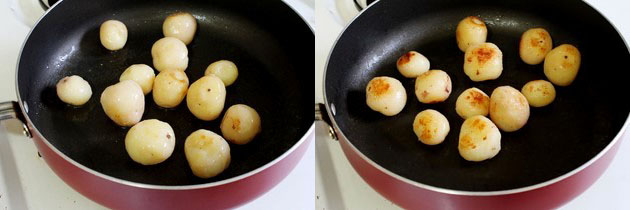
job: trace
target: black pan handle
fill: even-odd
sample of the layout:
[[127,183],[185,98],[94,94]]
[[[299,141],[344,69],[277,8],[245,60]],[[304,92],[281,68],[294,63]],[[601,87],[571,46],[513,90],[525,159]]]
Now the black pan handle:
[[23,134],[28,137],[31,137],[31,133],[26,123],[27,123],[23,114],[19,106],[18,102],[14,101],[10,101],[6,102],[1,102],[0,105],[0,121],[2,121],[12,119],[17,119],[21,121],[22,123],[23,130]]
[[328,133],[331,138],[335,140],[339,140],[336,132],[332,126],[333,125],[331,120],[328,114],[325,104],[320,103],[316,103],[315,106],[315,120],[317,121],[321,121],[327,124],[328,128]]

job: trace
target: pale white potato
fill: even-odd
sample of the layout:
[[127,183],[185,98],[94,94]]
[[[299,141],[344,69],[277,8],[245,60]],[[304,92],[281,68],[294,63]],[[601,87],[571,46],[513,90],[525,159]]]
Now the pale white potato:
[[577,76],[581,62],[581,55],[579,51],[575,46],[568,44],[564,44],[555,48],[549,52],[545,58],[544,65],[544,73],[548,79],[550,81],[554,84],[560,86],[567,86],[571,84]]
[[151,51],[154,66],[157,71],[174,70],[185,71],[188,66],[188,51],[186,45],[180,40],[176,38],[170,37],[164,37],[153,44]]
[[429,70],[416,78],[415,85],[415,93],[417,98],[420,102],[429,104],[441,102],[446,100],[449,96],[451,92],[452,88],[452,84],[450,78],[447,73],[441,70]]
[[208,130],[201,129],[192,133],[186,138],[184,148],[186,157],[189,165],[194,175],[201,178],[211,178],[221,173],[229,166],[231,159],[229,143],[220,136],[215,133]]
[[186,97],[188,107],[192,114],[201,120],[208,121],[218,118],[222,111],[223,110],[226,96],[226,91],[225,86],[220,78],[211,74],[203,77],[191,84]]
[[56,90],[57,94],[61,101],[71,105],[80,106],[84,104],[91,98],[92,92],[91,87],[88,82],[79,76],[75,75],[65,77],[59,81],[56,85]]
[[456,38],[459,49],[463,52],[466,52],[469,47],[486,42],[487,34],[487,28],[483,20],[478,17],[474,16],[469,16],[460,21],[457,27],[456,32]]
[[178,12],[170,15],[166,18],[163,24],[163,33],[165,37],[172,37],[176,38],[180,40],[187,45],[191,42],[194,37],[197,28],[197,24],[196,20],[190,13],[184,12]]
[[155,119],[150,119],[148,120],[143,120],[135,125],[127,132],[125,140],[125,147],[128,154],[134,161],[143,165],[154,165],[163,162],[171,156],[175,146],[175,135],[173,130],[169,124]]
[[413,124],[413,128],[414,132],[420,141],[425,144],[430,145],[434,145],[442,143],[448,134],[450,130],[450,126],[448,121],[446,117],[439,112],[435,110],[431,109],[427,109],[418,113],[415,118]]
[[460,154],[465,160],[478,162],[492,158],[498,154],[501,149],[501,134],[499,130],[492,121],[485,117],[480,115],[476,115],[465,120],[461,128],[459,136],[458,150]]
[[119,80],[122,81],[127,80],[131,80],[139,84],[144,94],[148,94],[152,90],[155,77],[154,70],[150,66],[143,64],[135,64],[128,67],[121,75]]
[[508,86],[502,86],[496,88],[492,93],[490,99],[490,117],[495,124],[502,130],[506,132],[513,132],[523,127],[527,123],[530,113],[529,105],[524,95],[515,88]]
[[502,56],[502,52],[495,44],[491,43],[482,43],[469,47],[466,52],[464,59],[465,59],[463,68],[466,75],[473,81],[479,81],[492,80],[497,78],[501,75],[503,68]]
[[547,53],[552,50],[552,39],[549,33],[545,29],[541,28],[533,28],[528,30],[522,34],[520,42],[519,49],[520,58],[526,63],[532,65],[540,64],[544,60]]
[[489,112],[490,103],[490,99],[488,95],[481,90],[473,87],[468,89],[461,93],[457,99],[455,107],[456,113],[464,119],[477,115],[487,116]]
[[410,78],[415,78],[422,74],[430,69],[430,62],[426,57],[419,53],[415,51],[410,51],[401,56],[397,61],[397,68],[400,73],[405,77]]
[[159,106],[166,108],[173,108],[179,105],[183,100],[186,95],[188,90],[189,80],[186,74],[182,71],[172,70],[160,72],[156,77],[154,81],[153,88],[153,98],[155,103]]
[[555,88],[550,82],[543,80],[536,80],[528,82],[524,85],[521,91],[526,98],[530,106],[535,107],[542,107],[547,105],[553,102],[555,98],[556,94]]
[[242,104],[237,104],[228,108],[221,122],[220,127],[223,137],[232,143],[241,145],[246,144],[253,140],[256,135],[261,132],[261,120],[259,114],[252,108],[246,105]]
[[228,60],[221,60],[214,62],[207,67],[204,74],[206,76],[210,74],[213,74],[220,78],[226,86],[228,86],[234,83],[238,76],[238,70],[236,65],[232,62]]
[[142,89],[136,82],[129,80],[125,80],[106,88],[101,95],[100,101],[104,111],[109,118],[117,124],[125,127],[134,125],[140,121],[144,112],[145,103]]
[[109,50],[118,50],[123,48],[126,43],[128,36],[128,31],[124,23],[117,20],[108,20],[101,24],[100,29],[100,40],[102,45]]
[[373,78],[368,84],[366,88],[366,102],[369,107],[373,110],[381,113],[387,116],[392,116],[397,114],[402,111],[406,103],[407,98],[405,90],[401,82],[394,78],[383,76]]

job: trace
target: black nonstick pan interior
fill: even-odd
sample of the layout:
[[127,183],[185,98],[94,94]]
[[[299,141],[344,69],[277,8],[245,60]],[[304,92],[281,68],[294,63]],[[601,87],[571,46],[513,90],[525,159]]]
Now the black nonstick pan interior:
[[[226,179],[247,173],[268,163],[277,158],[297,143],[313,123],[312,107],[313,99],[314,35],[304,21],[282,1],[92,1],[64,0],[39,22],[27,40],[20,58],[18,77],[19,95],[28,111],[28,116],[43,136],[59,150],[82,165],[107,175],[134,182],[158,185],[188,185],[206,183]],[[158,119],[169,123],[176,133],[176,145],[173,155],[164,162],[153,166],[143,166],[131,160],[124,147],[124,139],[128,128],[121,128],[107,118],[100,105],[100,95],[105,88],[116,83],[121,73],[130,65],[140,63],[152,65],[150,50],[153,43],[163,37],[162,24],[167,15],[179,11],[187,11],[197,18],[198,28],[194,41],[189,45],[189,66],[186,71],[191,84],[201,77],[209,64],[220,59],[234,60],[239,69],[239,76],[235,83],[227,88],[227,95],[224,112],[229,106],[240,103],[247,104],[258,111],[262,119],[262,132],[249,144],[241,146],[231,145],[232,164],[221,174],[211,179],[201,179],[194,176],[186,161],[183,147],[185,138],[196,129],[207,129],[220,134],[219,124],[222,117],[210,122],[199,121],[189,111],[184,100],[178,107],[171,109],[160,108],[153,101],[151,93],[145,97],[145,110],[143,119]],[[93,94],[88,103],[80,108],[69,106],[60,101],[56,95],[55,85],[59,79],[71,75],[78,75],[90,82]],[[109,51],[99,43],[99,25],[107,19],[117,19],[126,24],[129,32],[128,40],[123,50]]]
[[[629,71],[625,70],[630,56],[623,40],[606,19],[584,2],[571,0],[553,1],[532,0],[526,1],[474,1],[453,0],[439,1],[385,0],[376,3],[352,22],[338,40],[330,56],[325,77],[325,91],[328,105],[336,109],[334,119],[343,133],[358,150],[379,165],[396,174],[416,182],[442,188],[465,191],[494,191],[514,189],[533,185],[553,179],[574,170],[594,157],[608,145],[621,129],[630,112],[630,103],[627,99]],[[519,39],[523,32],[532,27],[543,27],[550,32],[555,46],[565,43],[576,45],[582,53],[582,64],[577,78],[570,87],[556,87],[557,97],[553,103],[543,108],[532,108],[529,122],[520,130],[510,133],[502,132],[502,150],[492,159],[477,163],[467,161],[460,157],[457,149],[459,132],[463,121],[455,111],[455,102],[460,93],[471,87],[478,87],[489,95],[498,86],[509,85],[519,89],[528,81],[545,78],[542,65],[528,65],[521,61],[518,54]],[[498,80],[474,83],[463,72],[464,53],[458,49],[455,38],[455,30],[459,20],[472,15],[480,16],[488,26],[488,41],[497,44],[503,53],[504,71]],[[414,95],[414,79],[404,78],[396,69],[396,59],[409,50],[419,51],[431,61],[431,69],[442,69],[450,75],[454,89],[446,102],[435,104],[421,104]],[[369,80],[376,76],[388,76],[396,78],[402,82],[408,94],[407,104],[401,113],[390,118],[369,109],[365,101],[365,88]],[[418,141],[412,129],[412,123],[416,113],[429,108],[438,110],[448,118],[451,129],[445,141],[438,146],[427,146]]]

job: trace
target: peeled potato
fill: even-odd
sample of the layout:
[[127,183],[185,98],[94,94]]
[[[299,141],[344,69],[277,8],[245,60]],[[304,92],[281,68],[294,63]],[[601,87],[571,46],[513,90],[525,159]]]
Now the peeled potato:
[[416,78],[415,85],[415,93],[419,101],[423,103],[436,103],[444,101],[448,98],[451,92],[452,88],[452,84],[450,78],[447,73],[441,70],[429,70]]
[[134,64],[127,68],[121,75],[119,80],[122,81],[127,80],[131,80],[139,84],[142,89],[144,94],[148,94],[152,90],[155,77],[155,74],[153,70],[150,66],[143,64]]
[[209,75],[201,78],[193,83],[188,90],[187,97],[187,105],[192,114],[201,120],[208,121],[216,119],[221,113],[224,106],[226,94],[226,90],[222,80],[214,75]]
[[530,112],[528,101],[522,93],[512,87],[508,86],[502,86],[496,88],[491,95],[490,100],[490,117],[495,124],[502,130],[506,132],[513,132],[523,127],[527,122]]
[[92,92],[91,87],[88,82],[79,76],[75,75],[71,75],[73,76],[65,77],[58,82],[56,86],[56,91],[59,98],[64,102],[71,105],[80,106],[84,104],[91,98]]
[[547,105],[553,102],[555,98],[556,94],[554,86],[550,82],[543,80],[537,80],[528,82],[524,85],[521,91],[526,98],[530,106],[537,107],[542,107]]
[[184,12],[178,12],[168,16],[165,20],[163,24],[163,33],[165,37],[173,37],[181,40],[184,44],[188,45],[192,40],[195,34],[197,28],[197,24],[196,20],[190,13]]
[[578,49],[572,45],[568,44],[564,44],[555,48],[549,52],[545,58],[544,65],[544,73],[549,80],[554,84],[560,86],[567,86],[571,84],[577,76],[579,69],[581,61],[581,55]]
[[426,57],[419,53],[415,51],[409,51],[397,60],[397,68],[400,73],[404,76],[408,78],[415,78],[425,72],[429,70],[430,66],[430,62]]
[[465,120],[461,128],[459,138],[458,149],[461,157],[469,161],[474,161],[476,162],[486,160],[492,158],[498,154],[501,149],[501,133],[495,124],[487,118],[480,115],[476,115]]
[[100,40],[102,45],[109,50],[118,50],[123,48],[126,43],[128,35],[128,32],[125,24],[117,20],[108,20],[101,24],[100,29]]
[[487,116],[489,112],[490,102],[490,97],[481,90],[477,88],[469,88],[460,94],[457,99],[455,108],[458,115],[465,119],[477,115]]
[[439,112],[431,109],[427,109],[417,114],[414,120],[413,124],[413,128],[414,132],[420,141],[425,144],[430,145],[434,145],[439,144],[443,142],[450,130],[449,122],[446,117]]
[[182,71],[173,70],[169,71],[163,71],[159,73],[156,77],[154,81],[153,88],[153,98],[155,103],[159,106],[166,108],[173,108],[180,104],[183,100],[187,93],[188,89],[189,81],[187,75]]
[[478,17],[474,16],[469,16],[460,21],[457,27],[456,32],[456,38],[459,49],[463,52],[466,52],[469,47],[475,45],[480,44],[486,42],[487,34],[487,28],[483,20]]
[[470,47],[466,50],[465,57],[464,66],[463,66],[465,74],[473,81],[479,81],[492,80],[497,78],[501,75],[503,68],[502,56],[503,56],[502,52],[495,44],[491,43],[482,43]]
[[100,100],[103,109],[107,116],[117,124],[121,126],[130,126],[134,125],[140,121],[144,112],[145,101],[144,100],[144,95],[140,86],[136,82],[129,80],[125,80],[108,87],[102,92]]
[[238,70],[236,66],[233,62],[226,60],[222,60],[214,62],[208,66],[204,74],[205,75],[213,74],[220,78],[226,86],[228,86],[234,83],[238,76]]
[[125,140],[125,148],[129,155],[134,161],[144,165],[152,165],[160,163],[164,161],[171,156],[175,146],[175,135],[173,130],[169,124],[155,119],[151,119],[142,121],[133,126],[127,133]]
[[369,107],[373,110],[381,113],[387,116],[392,116],[398,114],[404,108],[407,99],[406,92],[402,84],[397,79],[389,77],[384,76],[373,78],[368,84],[366,88],[366,102]]
[[229,165],[231,160],[229,144],[220,136],[208,130],[201,129],[194,132],[186,138],[184,147],[185,155],[194,175],[201,178],[211,178],[223,172]]
[[151,51],[152,56],[153,60],[153,65],[157,71],[174,70],[185,71],[188,66],[188,51],[186,45],[180,40],[176,38],[170,37],[164,37],[153,44]]
[[526,63],[531,65],[540,64],[544,60],[546,55],[552,48],[552,39],[549,33],[545,29],[541,28],[532,28],[523,33],[521,37],[519,48],[519,53],[522,60]]
[[252,108],[246,105],[242,104],[234,105],[227,109],[222,121],[220,127],[222,134],[229,142],[240,145],[249,143],[257,134],[261,132],[261,122],[260,117],[256,111]]

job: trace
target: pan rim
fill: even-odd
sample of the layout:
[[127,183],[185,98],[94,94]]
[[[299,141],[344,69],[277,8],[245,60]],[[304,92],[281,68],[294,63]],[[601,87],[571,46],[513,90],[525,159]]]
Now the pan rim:
[[[174,191],[185,190],[194,190],[215,187],[230,184],[256,175],[265,170],[274,166],[279,162],[283,160],[305,143],[314,132],[315,126],[315,121],[311,124],[307,130],[293,146],[279,156],[267,163],[255,169],[240,175],[226,179],[202,184],[182,185],[156,185],[130,181],[114,177],[97,171],[87,167],[77,162],[60,151],[46,139],[32,122],[24,106],[20,93],[20,89],[18,81],[19,73],[19,66],[24,48],[34,30],[39,24],[53,9],[64,1],[62,0],[57,2],[47,10],[44,13],[35,23],[27,35],[20,49],[17,61],[15,79],[15,86],[18,104],[26,122],[22,122],[28,125],[32,125],[32,129],[29,129],[32,134],[33,132],[38,136],[42,137],[43,142],[57,155],[74,166],[90,174],[111,182],[122,185],[132,187],[155,190],[170,190]],[[280,1],[300,17],[302,21],[310,30],[314,36],[314,32],[312,27],[309,23],[295,8],[284,1]],[[287,174],[293,170],[291,168]],[[302,158],[300,157],[298,163]]]
[[[337,124],[331,109],[326,92],[326,77],[331,56],[340,39],[351,25],[354,22],[373,6],[381,3],[381,0],[377,0],[361,11],[348,23],[344,27],[340,34],[338,35],[331,48],[325,64],[322,91],[327,114],[331,120],[332,125],[338,135],[347,142],[353,152],[370,165],[385,174],[397,180],[418,188],[445,194],[469,196],[491,196],[515,194],[524,192],[531,191],[552,185],[573,176],[591,165],[607,153],[615,145],[620,142],[621,137],[630,126],[630,113],[629,113],[621,128],[613,138],[609,144],[590,160],[576,168],[564,174],[549,180],[532,185],[512,189],[489,191],[469,191],[452,189],[425,184],[403,177],[381,166],[372,160],[355,147],[353,143],[346,137],[344,133]],[[605,19],[614,30],[624,43],[630,55],[630,49],[628,43],[615,25],[602,13],[587,2],[581,1],[582,2]]]

